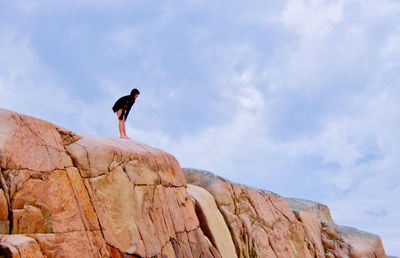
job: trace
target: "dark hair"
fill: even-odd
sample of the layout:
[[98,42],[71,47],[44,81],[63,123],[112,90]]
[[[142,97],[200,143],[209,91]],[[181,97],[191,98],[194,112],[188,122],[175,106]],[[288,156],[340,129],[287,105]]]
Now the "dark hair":
[[130,94],[133,98],[136,94],[140,94],[139,89],[138,91],[135,87],[131,92]]

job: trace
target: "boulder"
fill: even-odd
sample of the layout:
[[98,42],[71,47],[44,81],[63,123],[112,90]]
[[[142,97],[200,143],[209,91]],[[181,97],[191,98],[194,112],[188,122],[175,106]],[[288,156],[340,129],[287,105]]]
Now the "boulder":
[[[386,257],[382,242],[379,236],[357,230],[352,228],[337,226],[332,219],[329,208],[325,205],[301,199],[285,198],[270,192],[231,182],[206,171],[195,169],[183,169],[189,185],[189,192],[193,192],[190,183],[206,190],[214,197],[218,208],[222,214],[231,234],[238,257],[366,257]],[[201,219],[204,215],[202,211],[198,212],[201,224],[205,224],[203,232],[212,236],[212,226],[207,220]],[[194,193],[193,198],[198,202]]]
[[26,236],[20,235],[0,235],[0,254],[3,254],[7,257],[18,258],[33,257],[37,258],[46,257],[42,253],[39,246],[35,240]]
[[232,258],[237,257],[234,244],[231,235],[223,217],[216,204],[214,198],[208,191],[203,188],[193,185],[188,184],[188,191],[190,195],[195,201],[196,212],[198,217],[200,221],[200,225],[203,231],[213,244],[218,250],[222,257],[230,257]]
[[379,236],[350,227],[339,226],[334,229],[338,232],[343,240],[343,242],[349,246],[350,257],[355,258],[369,258],[382,257],[382,258],[386,257],[384,249],[381,238]]
[[45,121],[0,108],[0,256],[19,257],[125,257],[133,256],[148,257],[220,257],[219,253],[208,240],[201,230],[193,203],[188,193],[186,179],[176,159],[168,153],[133,140],[95,136],[82,136]]
[[332,218],[328,207],[325,205],[307,200],[288,198],[287,200],[299,221],[302,222],[304,228],[307,235],[318,248],[319,251],[323,246],[326,256],[337,257],[350,257],[354,258],[359,257],[386,257],[382,242],[379,236],[349,227],[340,226],[336,225]]
[[274,193],[231,182],[208,172],[191,169],[182,170],[177,160],[170,154],[134,140],[88,135],[78,135],[69,130],[42,120],[0,108],[0,257],[202,257],[386,257],[381,239],[377,236],[351,228],[336,226],[327,206],[299,199],[286,199]]
[[183,169],[187,179],[188,183],[204,188],[214,197],[218,208],[221,212],[230,231],[238,257],[314,257],[316,251],[309,238],[307,238],[301,223],[297,220],[288,203],[283,197],[273,193],[234,183],[205,171],[194,169]]

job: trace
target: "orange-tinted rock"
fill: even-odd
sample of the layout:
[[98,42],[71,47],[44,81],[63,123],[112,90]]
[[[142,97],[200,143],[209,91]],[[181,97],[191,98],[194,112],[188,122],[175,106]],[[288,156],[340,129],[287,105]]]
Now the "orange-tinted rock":
[[57,131],[56,126],[48,122],[39,119],[2,109],[0,109],[0,167],[3,169],[27,169],[37,171],[49,172],[58,169],[63,169],[72,165],[70,157],[66,154],[61,136]]
[[297,214],[301,212],[302,211],[311,212],[315,214],[321,222],[328,223],[334,223],[334,222],[331,216],[329,208],[325,205],[319,203],[301,199],[295,198],[287,198],[286,200],[290,205],[291,209]]
[[213,256],[208,243],[203,234],[200,228],[194,230],[187,233],[188,239],[191,249],[193,257],[208,257],[213,258]]
[[[95,136],[85,136],[65,147],[84,178],[84,182],[100,224],[105,240],[109,245],[123,253],[145,257],[161,255],[163,249],[170,251],[173,239],[179,234],[199,229],[199,223],[193,205],[187,192],[186,179],[175,158],[162,151],[138,142]],[[180,245],[181,249],[192,250],[188,242],[186,246]]]
[[125,173],[119,168],[105,175],[84,180],[88,190],[102,229],[106,242],[124,252],[129,253],[134,253],[137,248],[143,247],[139,235],[138,227],[136,223],[140,217],[139,209],[136,201],[137,199],[133,187]]
[[29,237],[22,235],[0,235],[0,254],[6,255],[6,257],[25,258],[29,258],[33,257],[37,258],[46,257],[42,253],[40,248],[37,242],[33,239]]
[[375,257],[386,257],[380,237],[356,230],[336,226],[326,205],[299,199],[285,199],[278,195],[258,189],[229,182],[228,180],[218,177],[209,172],[192,169],[183,169],[189,184],[194,184],[205,189],[213,195],[219,209],[223,215],[228,226],[235,245],[238,256],[243,257]]
[[176,159],[172,156],[158,149],[153,148],[147,145],[131,140],[122,140],[117,138],[113,138],[96,136],[85,136],[72,144],[65,146],[80,171],[83,177],[92,178],[105,174],[120,166],[124,168],[134,184],[149,184],[154,185],[160,182],[165,186],[186,186],[186,180]]
[[[116,252],[123,256],[136,255],[147,257],[197,252],[210,255],[210,248],[217,256],[219,252],[211,248],[199,227],[199,223],[193,205],[187,192],[186,179],[176,159],[171,155],[136,141],[96,136],[79,136],[68,130],[45,121],[6,110],[0,109],[0,233],[7,234],[11,232],[23,236],[42,250],[44,255],[51,257],[109,257]],[[9,240],[1,242],[1,248],[10,255],[19,255],[20,248],[12,245],[20,238],[11,237]],[[186,232],[196,232],[190,243]],[[177,240],[186,235],[186,241],[182,242]],[[198,246],[192,241],[200,241]]]
[[233,243],[231,235],[222,215],[215,203],[214,197],[207,191],[203,188],[193,185],[188,185],[188,190],[191,197],[195,199],[196,205],[196,212],[199,218],[201,227],[203,231],[208,237],[213,244],[218,250],[222,257],[237,257],[234,244]]
[[230,230],[236,248],[237,256],[242,257],[312,257],[313,250],[306,247],[309,240],[305,238],[304,230],[301,225],[296,219],[288,204],[285,199],[275,194],[257,189],[233,183],[207,172],[198,170],[184,169],[188,183],[197,185],[204,188],[213,195],[220,210]]
[[355,258],[385,258],[386,256],[381,239],[379,236],[352,228],[348,227],[339,226],[336,230],[339,234],[345,244],[349,246],[350,257]]
[[[178,162],[172,155],[137,141],[97,136],[80,136],[68,130],[45,121],[0,108],[0,254],[9,257],[193,257],[221,257],[215,237],[210,241],[203,233],[192,201],[187,190],[187,180]],[[349,255],[356,257],[375,255],[380,258],[384,253],[380,238],[365,237],[329,225],[329,209],[318,208],[314,213],[306,210],[294,214],[285,199],[276,194],[232,183],[224,179],[207,174],[189,173],[188,177],[190,181],[202,186],[212,194],[228,228],[238,257],[319,257],[321,253],[320,241],[328,251],[327,256],[345,257]],[[318,230],[322,231],[322,238],[318,239]]]
[[13,223],[12,234],[24,233],[43,233],[50,232],[51,230],[44,219],[41,209],[34,206],[25,205],[23,209],[16,209],[12,211],[12,215]]
[[175,257],[177,256],[175,252],[174,248],[171,242],[170,241],[162,248],[161,257]]
[[101,234],[96,234],[93,232],[77,231],[75,232],[66,233],[60,234],[29,234],[28,236],[35,239],[43,253],[47,257],[110,257],[104,241],[101,236]]
[[9,232],[9,225],[10,223],[8,219],[8,202],[4,193],[4,189],[0,189],[0,234],[8,234]]
[[17,248],[15,247],[10,243],[7,242],[13,242],[12,238],[11,240],[3,242],[0,239],[0,253],[3,257],[12,258],[20,258],[19,252]]
[[184,232],[185,230],[185,223],[183,219],[182,220],[183,216],[181,209],[179,207],[177,200],[176,201],[178,194],[178,189],[172,188],[165,188],[165,194],[168,207],[169,211],[175,231],[176,232]]
[[[324,257],[325,255],[326,245],[323,243],[323,239],[321,237],[322,229],[321,218],[325,221],[332,221],[331,217],[324,213],[321,213],[320,207],[324,207],[322,205],[304,200],[296,199],[287,199],[287,200],[296,216],[298,220],[302,223],[305,233],[310,241],[314,248],[314,257]],[[325,208],[322,210],[326,210]]]
[[83,180],[79,173],[79,171],[75,168],[66,168],[66,172],[78,205],[80,213],[80,216],[84,224],[86,231],[96,231],[100,230],[100,227],[97,216],[94,209]]
[[[79,208],[69,180],[65,171],[60,170],[52,173],[45,180],[35,179],[28,179],[21,190],[14,194],[11,206],[14,220],[12,232],[20,234],[29,233],[61,233],[85,230],[80,214]],[[27,225],[33,223],[36,225]],[[18,220],[14,218],[17,216]]]
[[[339,226],[335,224],[330,214],[329,208],[325,205],[310,201],[298,199],[288,199],[290,205],[297,217],[302,223],[308,237],[314,245],[319,257],[323,257],[325,255],[332,257],[386,257],[380,237],[375,235],[352,228]],[[325,253],[321,253],[323,249]]]

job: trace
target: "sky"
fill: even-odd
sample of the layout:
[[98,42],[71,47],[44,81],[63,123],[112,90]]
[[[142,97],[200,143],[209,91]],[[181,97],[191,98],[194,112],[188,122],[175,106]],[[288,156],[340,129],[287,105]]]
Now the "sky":
[[285,197],[296,197],[328,204],[336,224],[355,227],[381,236],[387,254],[400,256],[400,96],[400,0],[307,0],[235,1],[183,0],[179,1],[93,0],[65,0],[55,1],[33,0],[0,1],[0,107],[48,120],[80,134],[93,134],[118,137],[117,119],[111,108],[116,100],[137,87],[141,92],[127,121],[127,132],[130,137],[173,154],[183,167],[205,169],[230,180],[275,192]]

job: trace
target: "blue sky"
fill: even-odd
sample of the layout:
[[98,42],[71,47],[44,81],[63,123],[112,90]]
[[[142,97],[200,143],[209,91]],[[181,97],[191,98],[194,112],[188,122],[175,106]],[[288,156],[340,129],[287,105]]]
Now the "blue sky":
[[400,256],[399,198],[400,194],[400,2],[393,0],[341,0],[333,1],[325,0],[241,1],[118,1],[92,0],[71,1],[18,0],[0,2],[0,107],[9,109],[45,119],[81,134],[96,134],[118,137],[117,119],[110,109],[117,98],[127,94],[136,86],[141,94],[128,121],[128,135],[135,139],[165,150],[175,155],[183,167],[193,167],[208,170],[234,181],[266,189],[288,197],[299,197],[328,204],[336,222],[378,234],[382,237],[387,253]]

